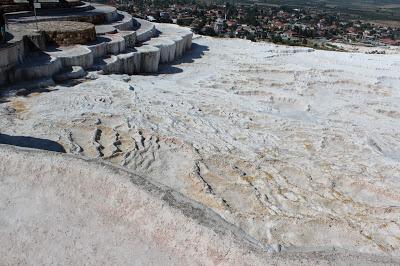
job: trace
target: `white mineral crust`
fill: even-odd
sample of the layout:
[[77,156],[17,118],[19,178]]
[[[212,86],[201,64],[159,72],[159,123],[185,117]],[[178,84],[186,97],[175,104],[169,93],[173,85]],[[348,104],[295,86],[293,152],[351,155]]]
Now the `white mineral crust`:
[[[350,251],[400,257],[400,55],[370,55],[359,53],[341,53],[228,39],[198,38],[193,40],[193,49],[174,65],[161,65],[159,75],[134,75],[130,80],[121,75],[101,75],[95,80],[89,80],[74,86],[58,85],[46,92],[10,97],[0,105],[1,134],[22,135],[58,141],[67,152],[107,161],[161,183],[210,208],[260,243],[274,250],[322,250],[334,247]],[[146,70],[154,65],[142,65]]]

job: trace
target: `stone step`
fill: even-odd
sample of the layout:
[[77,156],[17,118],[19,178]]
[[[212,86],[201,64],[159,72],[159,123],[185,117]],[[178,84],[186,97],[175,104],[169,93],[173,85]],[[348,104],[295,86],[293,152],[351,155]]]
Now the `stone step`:
[[119,66],[118,57],[114,55],[110,55],[110,56],[102,58],[96,58],[92,67],[93,70],[102,71],[104,74],[119,73]]
[[[125,12],[117,12],[115,8],[98,4],[93,4],[93,10],[89,10],[69,13],[60,13],[55,16],[50,13],[40,17],[39,20],[61,20],[66,19],[79,20],[83,17],[97,20],[97,16],[104,16],[108,24],[97,26],[98,35],[95,41],[91,43],[66,47],[53,47],[37,46],[44,51],[40,56],[34,56],[27,50],[28,56],[23,53],[18,52],[19,57],[14,59],[9,56],[14,54],[11,48],[5,50],[6,56],[1,57],[0,64],[0,85],[9,82],[13,82],[17,79],[26,80],[35,79],[43,77],[51,77],[62,69],[67,69],[65,75],[59,75],[58,78],[69,77],[68,71],[73,67],[78,66],[84,69],[97,69],[102,70],[106,73],[123,73],[132,74],[157,72],[159,64],[171,62],[182,55],[191,45],[192,32],[173,25],[157,25],[144,20],[134,18]],[[20,20],[23,24],[33,18],[29,15]],[[145,44],[135,48],[135,44]],[[21,65],[25,57],[30,57]]]
[[[158,71],[159,64],[171,62],[182,55],[191,45],[192,34],[189,30],[180,28],[173,25],[160,25],[141,20],[139,20],[141,27],[134,31],[125,31],[119,30],[114,34],[107,33],[97,37],[95,41],[86,45],[78,45],[66,47],[47,47],[40,57],[32,57],[25,63],[17,68],[9,75],[11,71],[7,71],[6,75],[0,76],[0,82],[4,83],[9,80],[12,82],[18,79],[35,79],[43,77],[52,77],[61,70],[67,72],[57,75],[56,79],[62,80],[74,77],[75,73],[74,67],[78,66],[87,69],[99,70],[106,74],[111,73],[131,74],[146,73],[154,73]],[[141,43],[140,47],[135,47],[135,43]],[[145,43],[140,41],[145,39]]]
[[[114,7],[98,4],[87,4],[90,5],[84,8],[80,7],[76,7],[78,10],[75,11],[74,8],[66,9],[61,12],[59,11],[55,12],[50,10],[43,10],[43,14],[37,15],[37,21],[52,21],[57,20],[61,21],[68,20],[78,21],[91,23],[96,25],[103,24],[112,23],[119,20],[119,15],[116,8]],[[8,21],[11,23],[34,23],[36,19],[32,12],[25,14],[11,14]]]
[[118,11],[119,16],[123,19],[120,20],[115,22],[114,21],[111,25],[117,29],[121,31],[128,31],[133,30],[133,18],[130,14],[126,13],[128,12]]
[[111,40],[111,39],[105,36],[98,36],[95,42],[87,44],[87,48],[91,50],[93,55],[93,58],[97,58],[104,57],[107,53],[107,45]]
[[153,38],[146,42],[144,42],[144,45],[150,45],[156,47],[160,49],[160,63],[165,63],[172,62],[175,60],[176,46],[176,42],[169,38],[161,37],[157,37],[159,38]]
[[95,26],[96,34],[98,36],[104,35],[107,34],[112,34],[117,33],[118,30],[114,27],[112,25],[102,24],[104,25],[99,25]]
[[[95,68],[101,70],[105,73],[123,73],[127,74],[148,73],[154,73],[158,71],[158,67],[160,63],[172,62],[183,54],[187,50],[191,47],[192,31],[178,28],[174,25],[161,26],[160,36],[155,37],[156,28],[154,24],[149,22],[140,21],[142,27],[138,28],[136,32],[128,31],[125,32],[121,31],[115,34],[106,34],[100,37],[112,39],[106,41],[105,48],[103,43],[94,44],[90,48],[97,56],[101,55],[112,54],[111,56],[107,56],[96,61]],[[138,39],[138,32],[143,41],[143,34],[147,34],[150,39],[143,43],[143,45],[132,49],[134,36]]]
[[186,50],[190,50],[192,45],[193,33],[191,32],[189,33],[187,33],[183,35],[183,39],[185,40],[185,48]]
[[141,73],[141,55],[135,48],[130,48],[124,53],[117,55],[118,56],[113,55],[99,59],[95,59],[95,64],[93,68],[95,70],[101,71],[105,74],[127,74],[131,75]]
[[126,48],[126,42],[124,37],[120,34],[108,34],[104,36],[110,39],[111,40],[106,43],[107,54],[113,54],[115,55],[124,52]]
[[68,12],[74,13],[78,12],[82,12],[90,10],[92,10],[95,8],[89,3],[84,3],[77,5],[77,4],[66,6],[55,8],[46,8],[46,7],[45,3],[42,3],[42,7],[41,9],[37,9],[37,14],[40,15],[50,15],[50,14],[54,15],[63,13]]
[[50,55],[58,58],[61,60],[63,67],[68,68],[74,66],[80,66],[86,69],[91,68],[93,64],[94,59],[103,57],[109,54],[116,55],[123,53],[126,50],[127,46],[132,47],[134,46],[136,39],[136,32],[120,32],[116,34],[108,34],[97,38],[96,42],[92,43],[88,45],[77,45],[69,47],[56,47],[47,49],[46,53]]
[[178,27],[176,25],[166,24],[158,24],[157,23],[156,28],[159,33],[161,37],[166,37],[172,39],[177,42],[177,57],[180,57],[185,51],[190,49],[192,44],[192,40],[193,34],[189,29]]
[[122,36],[124,38],[125,42],[126,49],[127,48],[131,48],[135,47],[137,40],[137,35],[135,31],[119,31],[118,34]]
[[108,54],[117,54],[122,53],[128,48],[134,48],[136,41],[136,31],[121,31],[115,34],[107,34],[100,36],[98,36],[95,42],[87,44],[88,49],[92,51],[94,59],[95,58],[103,57]]
[[135,18],[136,23],[137,23],[141,26],[136,30],[137,38],[137,42],[139,42],[139,43],[147,41],[157,35],[157,32],[154,23],[152,23],[148,21],[137,18]]
[[180,58],[183,54],[185,49],[183,48],[185,47],[184,40],[183,38],[177,35],[175,36],[169,36],[161,35],[165,38],[167,38],[175,42],[176,46],[175,47],[175,58]]
[[97,35],[102,35],[116,33],[119,31],[133,31],[133,19],[131,15],[125,12],[119,11],[118,12],[118,20],[111,23],[98,25],[96,27],[96,31]]
[[96,70],[101,71],[105,74],[116,73],[122,73],[131,75],[141,73],[157,73],[160,60],[160,49],[156,47],[148,45],[144,45],[140,47],[127,49],[125,52],[117,55],[111,55],[107,57],[96,59],[92,68],[92,69]]
[[45,53],[32,53],[26,59],[23,64],[17,66],[14,70],[9,72],[9,80],[11,83],[24,80],[30,80],[51,77],[55,74],[59,72],[63,67],[61,60],[59,58],[51,56]]
[[143,73],[156,73],[158,70],[159,65],[160,61],[160,49],[156,47],[148,45],[144,45],[136,48],[137,50],[140,54],[140,72]]
[[80,66],[86,69],[90,68],[93,64],[93,60],[94,60],[92,51],[87,47],[83,45],[78,45],[71,47],[60,47],[46,50],[46,53],[49,55],[60,59],[64,68],[69,68],[73,66]]
[[131,49],[127,49],[124,53],[120,54],[117,56],[120,64],[120,73],[131,75],[136,74],[141,72],[141,54],[134,48],[129,48]]
[[68,80],[77,79],[84,77],[87,73],[82,67],[78,66],[74,66],[61,72],[53,76],[54,81],[60,82]]
[[100,13],[104,15],[107,23],[111,23],[116,21],[120,18],[118,12],[118,10],[114,7],[112,7],[107,5],[92,3],[91,4],[94,8],[93,12],[96,13]]

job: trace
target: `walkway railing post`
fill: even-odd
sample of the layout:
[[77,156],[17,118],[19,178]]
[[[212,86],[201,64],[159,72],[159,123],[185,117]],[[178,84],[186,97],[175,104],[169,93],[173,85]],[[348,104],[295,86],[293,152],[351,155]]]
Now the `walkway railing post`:
[[33,2],[34,14],[35,18],[36,30],[39,31],[37,18],[36,5],[40,3],[37,2],[37,0],[35,0],[34,4]]

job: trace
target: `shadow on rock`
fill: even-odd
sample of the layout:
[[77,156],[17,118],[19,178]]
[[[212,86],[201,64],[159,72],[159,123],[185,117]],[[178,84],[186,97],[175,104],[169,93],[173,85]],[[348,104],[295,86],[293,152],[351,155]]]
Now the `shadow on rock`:
[[43,78],[39,79],[32,81],[33,80],[19,82],[10,85],[1,89],[0,92],[0,103],[5,101],[12,97],[19,96],[25,97],[37,93],[42,93],[55,91],[59,90],[54,88],[55,82],[50,78]]
[[179,68],[169,65],[160,65],[159,70],[157,73],[158,74],[172,74],[181,73],[184,71],[180,68]]
[[191,49],[184,54],[184,56],[176,61],[176,64],[187,63],[193,63],[195,59],[197,59],[202,58],[205,52],[210,50],[209,49],[208,46],[202,45],[196,43],[192,43]]
[[15,146],[30,148],[36,149],[45,150],[56,152],[60,152],[64,153],[66,152],[63,146],[56,142],[51,140],[32,137],[22,136],[12,136],[0,133],[0,144],[14,145]]
[[56,91],[59,89],[53,89],[51,90],[47,88],[42,87],[44,88],[23,89],[18,90],[15,94],[17,96],[23,96],[25,97],[30,95],[34,93],[42,93],[54,91]]
[[5,34],[5,43],[0,43],[0,48],[8,47],[9,46],[14,44],[11,43],[6,43],[14,39],[14,35],[13,34],[9,32],[5,32],[6,36]]
[[187,51],[182,58],[177,59],[174,63],[170,64],[161,64],[159,67],[159,71],[156,73],[142,73],[141,75],[157,76],[163,74],[174,74],[181,73],[185,70],[175,66],[185,63],[193,63],[195,59],[203,58],[204,52],[209,51],[209,50],[208,46],[201,45],[194,43],[193,42],[191,49],[191,50]]

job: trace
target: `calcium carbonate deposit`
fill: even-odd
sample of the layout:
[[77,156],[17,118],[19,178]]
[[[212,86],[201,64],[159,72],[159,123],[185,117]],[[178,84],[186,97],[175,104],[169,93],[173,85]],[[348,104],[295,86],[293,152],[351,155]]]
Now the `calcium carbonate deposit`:
[[25,136],[57,142],[68,153],[104,160],[169,187],[210,208],[270,251],[300,251],[338,249],[377,255],[400,257],[400,55],[374,55],[320,51],[307,48],[278,46],[235,39],[215,39],[206,37],[194,40],[192,48],[181,60],[171,65],[161,65],[158,75],[102,75],[92,72],[80,81],[71,81],[36,90],[12,90],[1,97],[0,112],[1,134],[9,136]]

